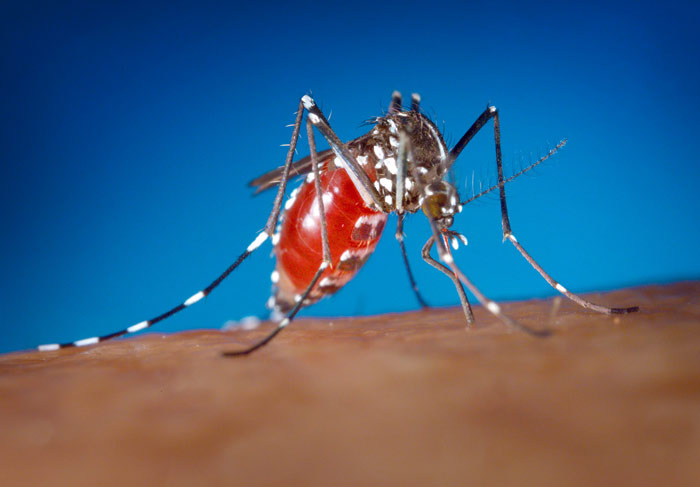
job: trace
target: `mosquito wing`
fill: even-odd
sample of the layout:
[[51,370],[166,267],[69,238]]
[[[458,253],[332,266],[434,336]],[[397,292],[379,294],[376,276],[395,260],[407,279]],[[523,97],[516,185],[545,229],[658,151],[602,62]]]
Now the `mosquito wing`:
[[[254,194],[256,195],[266,190],[276,186],[281,182],[284,166],[281,166],[254,179],[248,183],[248,186],[255,188]],[[307,156],[292,163],[290,167],[290,177],[301,176],[312,172],[311,157]],[[333,153],[332,149],[328,149],[317,153],[317,160],[322,161],[326,159]],[[365,140],[369,135],[368,133],[346,144],[351,150],[353,146]]]

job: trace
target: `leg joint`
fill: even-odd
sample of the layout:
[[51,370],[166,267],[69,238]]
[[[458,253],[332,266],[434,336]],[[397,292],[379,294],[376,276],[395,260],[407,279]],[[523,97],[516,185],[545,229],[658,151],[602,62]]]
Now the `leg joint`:
[[313,99],[308,95],[302,95],[301,100],[305,109],[309,110],[316,105]]

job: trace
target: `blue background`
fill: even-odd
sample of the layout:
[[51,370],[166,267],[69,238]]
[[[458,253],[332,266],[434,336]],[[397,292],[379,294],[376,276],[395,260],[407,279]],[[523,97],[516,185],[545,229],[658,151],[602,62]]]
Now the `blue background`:
[[[0,352],[107,333],[151,317],[179,303],[209,283],[247,246],[266,221],[273,194],[252,198],[246,182],[283,162],[298,98],[311,91],[342,139],[349,140],[368,130],[360,122],[383,112],[393,90],[421,93],[424,108],[453,144],[490,101],[500,108],[504,159],[510,173],[537,158],[566,136],[570,143],[546,166],[507,187],[514,234],[553,276],[573,291],[592,291],[699,277],[698,125],[700,73],[699,8],[672,2],[638,2],[631,8],[614,7],[615,1],[577,6],[486,2],[482,4],[425,2],[250,5],[163,3],[21,3],[2,7],[0,60],[3,236],[1,241]],[[508,243],[502,245],[499,206],[494,199],[470,205],[454,224],[471,242],[457,254],[457,261],[486,295],[503,301],[556,294]],[[417,309],[393,235],[393,216],[383,240],[359,276],[336,296],[302,312],[306,315],[342,316]],[[268,243],[205,301],[157,326],[157,332],[220,327],[228,320],[264,313],[273,263]],[[449,280],[422,262],[418,253],[429,233],[423,217],[418,214],[407,222],[407,244],[422,291],[433,305],[456,305],[459,301]],[[462,154],[455,173],[463,196],[474,171],[477,181],[492,182],[495,174],[491,124]]]

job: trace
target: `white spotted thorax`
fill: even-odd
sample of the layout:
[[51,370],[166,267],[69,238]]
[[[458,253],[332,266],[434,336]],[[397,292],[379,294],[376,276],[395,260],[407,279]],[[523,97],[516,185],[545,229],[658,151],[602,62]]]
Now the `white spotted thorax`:
[[[437,181],[442,181],[446,171],[445,162],[448,150],[444,140],[434,123],[421,113],[416,111],[399,111],[373,120],[375,126],[366,136],[354,141],[348,147],[361,165],[365,167],[371,164],[376,174],[374,187],[380,195],[380,199],[393,209],[413,213],[421,208],[422,200],[421,188]],[[398,201],[399,153],[401,134],[405,135],[407,150],[405,173],[403,177],[403,198],[400,205]],[[449,211],[453,214],[458,211],[456,207]]]

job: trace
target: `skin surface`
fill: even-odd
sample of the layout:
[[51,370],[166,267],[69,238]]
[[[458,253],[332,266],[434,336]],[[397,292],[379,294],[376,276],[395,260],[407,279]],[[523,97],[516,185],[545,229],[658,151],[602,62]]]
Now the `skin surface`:
[[238,485],[328,486],[599,485],[700,485],[700,282],[628,289],[586,296],[600,303],[642,307],[639,313],[611,317],[585,310],[568,301],[538,300],[501,304],[505,313],[533,327],[549,326],[554,334],[545,340],[510,331],[480,306],[474,306],[477,327],[466,332],[462,310],[455,308],[368,317],[299,320],[283,331],[271,345],[246,358],[224,359],[221,352],[243,347],[266,334],[270,325],[251,331],[194,331],[174,334],[152,333],[90,347],[52,352],[18,352],[0,356],[0,484],[9,486]]

